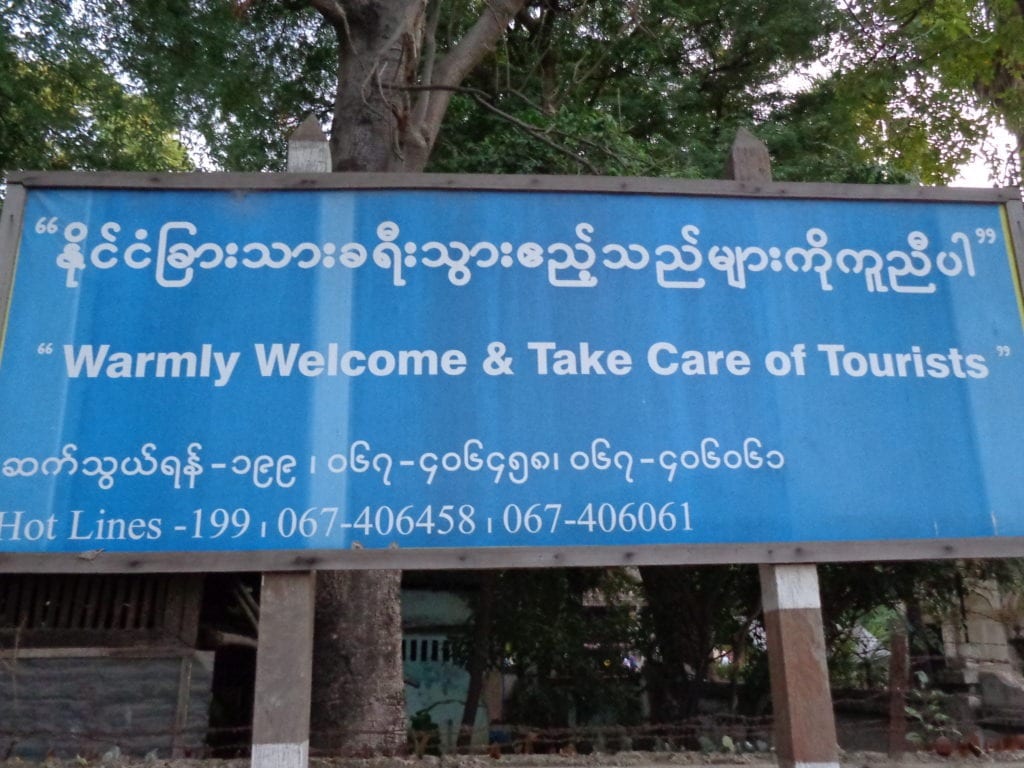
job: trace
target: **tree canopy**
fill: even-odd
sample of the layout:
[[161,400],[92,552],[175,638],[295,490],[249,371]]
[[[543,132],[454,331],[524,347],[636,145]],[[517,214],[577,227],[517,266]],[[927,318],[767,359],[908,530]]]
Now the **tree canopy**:
[[[778,179],[947,183],[978,145],[992,148],[1000,124],[1019,142],[1024,125],[1024,57],[1019,42],[1024,25],[1020,0],[876,0],[856,5],[836,0],[687,0],[519,0],[255,1],[249,0],[109,0],[84,6],[59,0],[6,0],[0,32],[0,167],[182,169],[192,163],[225,170],[281,170],[284,138],[306,114],[316,114],[325,125],[355,122],[355,109],[390,113],[393,153],[433,170],[458,171],[718,176],[727,147],[739,126],[750,126],[769,143]],[[993,175],[1005,184],[1019,179],[1019,147],[991,156]],[[410,17],[401,29],[378,30],[389,6]],[[512,22],[494,31],[479,28],[498,5]],[[349,77],[360,64],[348,49],[377,57],[361,79]],[[492,36],[470,67],[466,49],[482,35]],[[347,96],[340,84],[355,79],[354,91]]]
[[186,170],[192,167],[184,147],[177,139],[178,125],[161,112],[143,89],[126,87],[108,67],[108,62],[97,52],[103,44],[96,28],[79,24],[65,3],[45,2],[36,3],[5,1],[0,19],[0,169],[45,169]]

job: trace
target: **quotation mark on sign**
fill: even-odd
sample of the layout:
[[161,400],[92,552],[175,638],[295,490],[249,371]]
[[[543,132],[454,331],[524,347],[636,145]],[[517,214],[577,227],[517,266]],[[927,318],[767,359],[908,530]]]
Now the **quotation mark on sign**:
[[1004,345],[998,345],[996,349],[997,356],[1002,357],[1009,357],[1011,354],[1011,350],[1010,346]]
[[54,348],[53,343],[40,343],[37,348],[37,354],[42,355],[49,355],[53,354]]
[[38,234],[55,234],[58,230],[58,221],[57,217],[42,217],[36,222],[34,230]]
[[996,242],[997,235],[995,229],[991,228],[977,228],[975,233],[979,244],[991,244]]

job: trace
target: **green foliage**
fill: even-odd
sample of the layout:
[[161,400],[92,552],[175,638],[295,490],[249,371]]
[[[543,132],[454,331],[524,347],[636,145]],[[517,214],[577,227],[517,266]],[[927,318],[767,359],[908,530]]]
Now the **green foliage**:
[[428,708],[419,710],[410,717],[408,731],[409,751],[418,758],[422,758],[426,754],[440,756],[440,730],[438,724],[434,722]]
[[624,174],[715,178],[721,174],[728,149],[739,126],[756,124],[788,97],[779,90],[778,80],[794,67],[811,62],[820,54],[833,22],[830,3],[813,0],[725,3],[709,0],[686,3],[654,0],[636,3],[575,2],[534,4],[518,20],[503,46],[471,76],[435,151],[434,167],[445,170]]
[[[533,571],[501,571],[496,583],[495,607],[487,656],[489,667],[515,676],[516,683],[505,713],[508,722],[543,727],[567,726],[572,718],[581,723],[603,718],[622,724],[635,723],[639,717],[639,676],[625,667],[624,660],[634,649],[636,641],[635,605],[637,585],[622,571],[611,569],[549,569]],[[457,655],[466,660],[471,652],[471,628],[457,644]]]
[[1018,154],[992,158],[993,174],[1006,184],[1020,183],[1020,147],[1024,131],[1024,48],[1020,44],[1024,30],[1024,7],[1015,0],[877,0],[860,6],[846,5],[836,55],[826,62],[843,81],[855,85],[852,97],[875,105],[875,115],[860,128],[864,141],[908,169],[916,168],[915,176],[929,183],[948,182],[957,164],[965,161],[980,142],[992,142],[994,127],[1001,124],[1015,136]]
[[286,137],[309,112],[327,118],[337,71],[336,38],[304,2],[229,2],[222,0],[108,0],[99,4],[92,20],[103,39],[108,64],[145,90],[170,120],[201,137],[208,160],[213,166],[230,170],[283,170]]
[[[644,0],[618,3],[601,0],[532,0],[509,30],[505,39],[464,82],[456,94],[431,161],[431,170],[500,173],[589,173],[718,178],[737,128],[752,127],[768,141],[779,179],[882,183],[947,182],[988,132],[995,116],[1017,131],[1024,122],[1020,7],[1014,0],[878,0],[852,7],[823,0]],[[281,169],[286,135],[310,112],[329,123],[339,68],[336,34],[306,2],[230,2],[226,0],[109,0],[77,7],[55,0],[8,0],[0,49],[0,102],[0,161],[43,167],[181,167],[185,158],[166,139],[179,129],[208,167],[236,170]],[[441,1],[437,32],[425,47],[440,56],[455,46],[483,9],[478,0]],[[53,91],[52,83],[71,83],[74,87]]]
[[[994,114],[1005,115],[1022,89],[1002,86],[998,100],[980,96],[979,84],[994,81],[991,57],[998,53],[1002,74],[1021,71],[1016,58],[998,45],[975,46],[977,31],[952,4],[877,1],[856,9],[818,1],[722,3],[712,0],[685,3],[653,0],[639,3],[568,2],[535,4],[520,18],[504,44],[466,83],[465,94],[458,96],[432,162],[436,170],[535,173],[600,173],[715,178],[721,174],[726,154],[738,127],[751,126],[770,144],[774,175],[779,179],[867,183],[948,183],[990,132]],[[1016,28],[1004,19],[999,30]],[[949,70],[957,59],[956,78]]]
[[913,183],[922,180],[924,174],[920,166],[870,138],[884,111],[884,103],[851,94],[851,83],[837,76],[816,83],[812,89],[796,96],[791,102],[775,112],[761,131],[773,157],[773,176],[783,180],[812,180],[839,183]]
[[88,24],[79,24],[72,10],[56,0],[37,0],[33,2],[7,2],[0,20],[0,167],[4,172],[15,169],[185,170],[191,167],[183,145],[177,140],[177,124],[166,119],[151,100],[124,87],[96,53],[98,42]]
[[912,656],[927,658],[942,654],[941,644],[932,627],[925,625],[923,617],[928,615],[934,623],[945,619],[958,621],[963,609],[963,603],[974,583],[994,580],[1005,593],[1019,593],[1024,582],[1024,560],[940,561],[912,561],[900,563],[857,563],[822,565],[818,566],[822,596],[822,609],[830,671],[834,684],[841,686],[880,685],[888,671],[878,659],[873,662],[857,633],[860,627],[866,628],[886,646],[889,638],[889,628],[894,620],[906,621]]
[[481,110],[477,100],[463,97],[455,100],[449,111],[449,121],[431,160],[430,170],[460,173],[573,174],[583,173],[643,176],[656,174],[658,170],[647,146],[635,140],[610,116],[596,111],[560,109],[555,114],[544,115],[535,106],[523,101],[502,106],[499,114],[491,104]]
[[713,653],[716,648],[729,648],[733,652],[735,683],[741,682],[746,659],[752,654],[751,630],[760,612],[760,596],[757,569],[749,566],[662,566],[641,568],[646,600],[644,646],[652,716],[658,722],[674,722],[696,714],[713,661]]
[[953,704],[953,697],[931,686],[931,682],[927,674],[919,672],[914,676],[917,686],[908,692],[908,702],[904,708],[912,729],[907,736],[908,740],[919,745],[931,745],[938,736],[959,740],[962,734],[956,727],[956,720],[949,714]]
[[1020,583],[1024,560],[986,560],[950,561],[911,561],[899,563],[859,563],[819,565],[824,616],[827,627],[849,626],[875,613],[879,607],[897,608],[901,606],[918,605],[932,615],[941,616],[959,607],[971,581],[993,580],[1011,587]]

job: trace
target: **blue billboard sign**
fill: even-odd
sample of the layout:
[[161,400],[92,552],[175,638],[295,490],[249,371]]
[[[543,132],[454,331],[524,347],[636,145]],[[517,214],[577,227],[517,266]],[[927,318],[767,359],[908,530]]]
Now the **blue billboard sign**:
[[153,552],[622,546],[956,539],[1024,536],[1024,476],[1018,464],[1024,429],[1024,313],[1006,212],[1001,202],[834,200],[593,192],[397,189],[265,190],[29,188],[25,200],[0,363],[0,553]]

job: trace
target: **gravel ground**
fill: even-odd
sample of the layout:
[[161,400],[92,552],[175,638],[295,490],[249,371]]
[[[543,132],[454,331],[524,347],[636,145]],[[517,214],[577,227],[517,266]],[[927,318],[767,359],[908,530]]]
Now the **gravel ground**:
[[[777,764],[771,753],[719,754],[708,755],[697,752],[684,752],[665,754],[630,752],[621,752],[614,754],[571,755],[503,755],[495,760],[485,755],[410,758],[338,759],[314,758],[310,760],[310,768],[498,768],[503,765],[507,768],[665,768],[713,765],[722,766],[737,765],[768,768]],[[845,768],[975,768],[994,763],[1006,766],[1016,765],[1024,767],[1024,752],[987,752],[981,755],[955,755],[945,758],[926,752],[908,752],[897,762],[884,754],[875,752],[850,752],[841,754],[840,763]],[[0,761],[0,768],[86,768],[90,766],[97,768],[249,768],[249,759],[218,760],[122,759],[111,760],[47,760],[37,763],[16,759]]]

